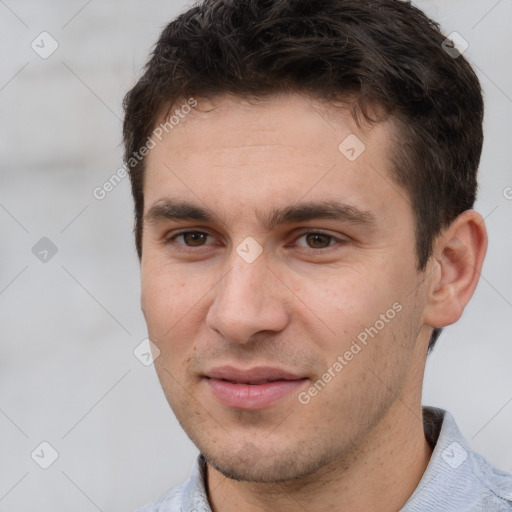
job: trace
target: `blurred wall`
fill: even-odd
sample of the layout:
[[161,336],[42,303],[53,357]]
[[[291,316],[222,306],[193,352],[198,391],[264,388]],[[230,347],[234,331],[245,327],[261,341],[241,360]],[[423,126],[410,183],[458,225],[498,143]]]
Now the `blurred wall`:
[[[197,451],[178,425],[162,394],[152,366],[145,366],[133,353],[147,335],[139,304],[139,271],[132,233],[132,204],[127,177],[100,200],[92,193],[121,168],[121,102],[124,94],[134,83],[159,32],[186,5],[183,1],[139,0],[0,1],[0,321],[0,512],[104,511],[134,510],[186,478]],[[512,419],[512,344],[508,319],[512,317],[512,183],[510,136],[512,132],[511,1],[444,0],[416,2],[448,32],[458,31],[470,45],[465,53],[481,78],[486,100],[485,140],[477,208],[485,218],[491,241],[478,290],[459,323],[446,329],[428,361],[423,402],[451,410],[472,447],[499,467],[512,471],[512,446],[510,442]]]

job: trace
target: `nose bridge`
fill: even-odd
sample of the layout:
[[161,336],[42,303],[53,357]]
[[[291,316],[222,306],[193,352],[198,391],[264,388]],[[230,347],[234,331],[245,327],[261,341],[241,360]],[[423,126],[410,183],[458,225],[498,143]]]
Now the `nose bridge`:
[[241,343],[248,341],[252,335],[259,331],[268,330],[277,331],[283,329],[287,322],[287,313],[284,304],[278,295],[279,291],[276,287],[276,279],[268,267],[265,257],[260,256],[250,263],[234,251],[229,263],[229,269],[215,289],[215,296],[207,316],[207,323],[210,328],[218,332],[228,340]]
[[230,303],[234,303],[254,312],[260,308],[261,297],[260,293],[264,287],[265,278],[263,274],[266,269],[262,264],[248,264],[244,262],[238,262],[233,265],[222,290],[225,299]]

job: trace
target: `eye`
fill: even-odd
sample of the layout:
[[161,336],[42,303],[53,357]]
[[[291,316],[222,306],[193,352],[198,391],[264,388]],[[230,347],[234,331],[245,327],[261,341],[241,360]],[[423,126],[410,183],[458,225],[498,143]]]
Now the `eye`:
[[[316,231],[310,231],[303,234],[297,238],[296,242],[299,247],[303,247],[307,249],[325,249],[336,243],[337,239],[331,235],[330,235]],[[302,239],[305,241],[302,243],[298,242]]]
[[[205,232],[189,230],[176,233],[173,234],[166,239],[165,244],[174,245],[177,250],[184,250],[196,248],[212,244],[207,242],[214,237]],[[309,231],[302,234],[295,239],[295,244],[303,249],[317,251],[323,249],[327,249],[332,246],[341,244],[345,241],[327,233],[314,231]]]
[[[169,243],[175,242],[186,247],[197,247],[205,245],[207,240],[211,236],[207,233],[198,231],[183,231],[172,236],[168,238],[166,242]],[[181,238],[182,242],[179,241]]]

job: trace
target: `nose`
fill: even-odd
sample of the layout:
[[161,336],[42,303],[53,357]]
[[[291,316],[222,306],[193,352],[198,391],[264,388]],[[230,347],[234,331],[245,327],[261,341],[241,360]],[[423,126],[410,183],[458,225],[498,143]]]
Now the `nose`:
[[241,344],[250,342],[254,335],[262,331],[278,332],[284,329],[289,321],[289,312],[286,306],[285,287],[267,265],[266,260],[263,255],[251,263],[248,263],[234,253],[227,271],[215,289],[215,295],[207,315],[206,322],[208,327],[221,335],[228,341]]

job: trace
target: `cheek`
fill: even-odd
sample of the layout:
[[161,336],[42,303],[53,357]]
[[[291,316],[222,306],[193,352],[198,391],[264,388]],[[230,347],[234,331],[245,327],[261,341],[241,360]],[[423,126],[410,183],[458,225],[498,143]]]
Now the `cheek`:
[[393,303],[386,295],[384,290],[376,283],[371,281],[367,275],[363,276],[356,272],[348,271],[346,272],[338,272],[329,277],[324,277],[320,280],[312,279],[302,283],[297,295],[300,300],[301,309],[314,320],[316,318],[327,334],[325,338],[320,337],[319,341],[327,346],[336,340],[338,345],[347,343],[367,326],[374,323],[379,317],[379,313],[384,313]]
[[141,302],[143,311],[150,334],[154,336],[156,340],[167,341],[173,332],[180,331],[194,316],[194,312],[201,304],[200,300],[205,294],[204,285],[198,280],[190,276],[186,276],[176,268],[166,265],[156,265],[144,264],[141,270]]
[[[351,381],[372,379],[371,375],[364,375],[367,367],[379,369],[390,356],[395,361],[406,356],[408,347],[404,345],[406,339],[412,338],[413,334],[409,328],[411,312],[410,305],[411,297],[407,298],[411,285],[409,280],[392,269],[371,271],[368,267],[362,272],[353,269],[339,269],[329,277],[323,275],[321,279],[304,279],[297,294],[304,304],[297,301],[305,318],[310,318],[314,325],[311,336],[315,344],[310,348],[315,351],[327,370],[338,361],[342,365],[337,367],[343,377],[336,380],[332,390]],[[385,373],[392,370],[381,368]]]

